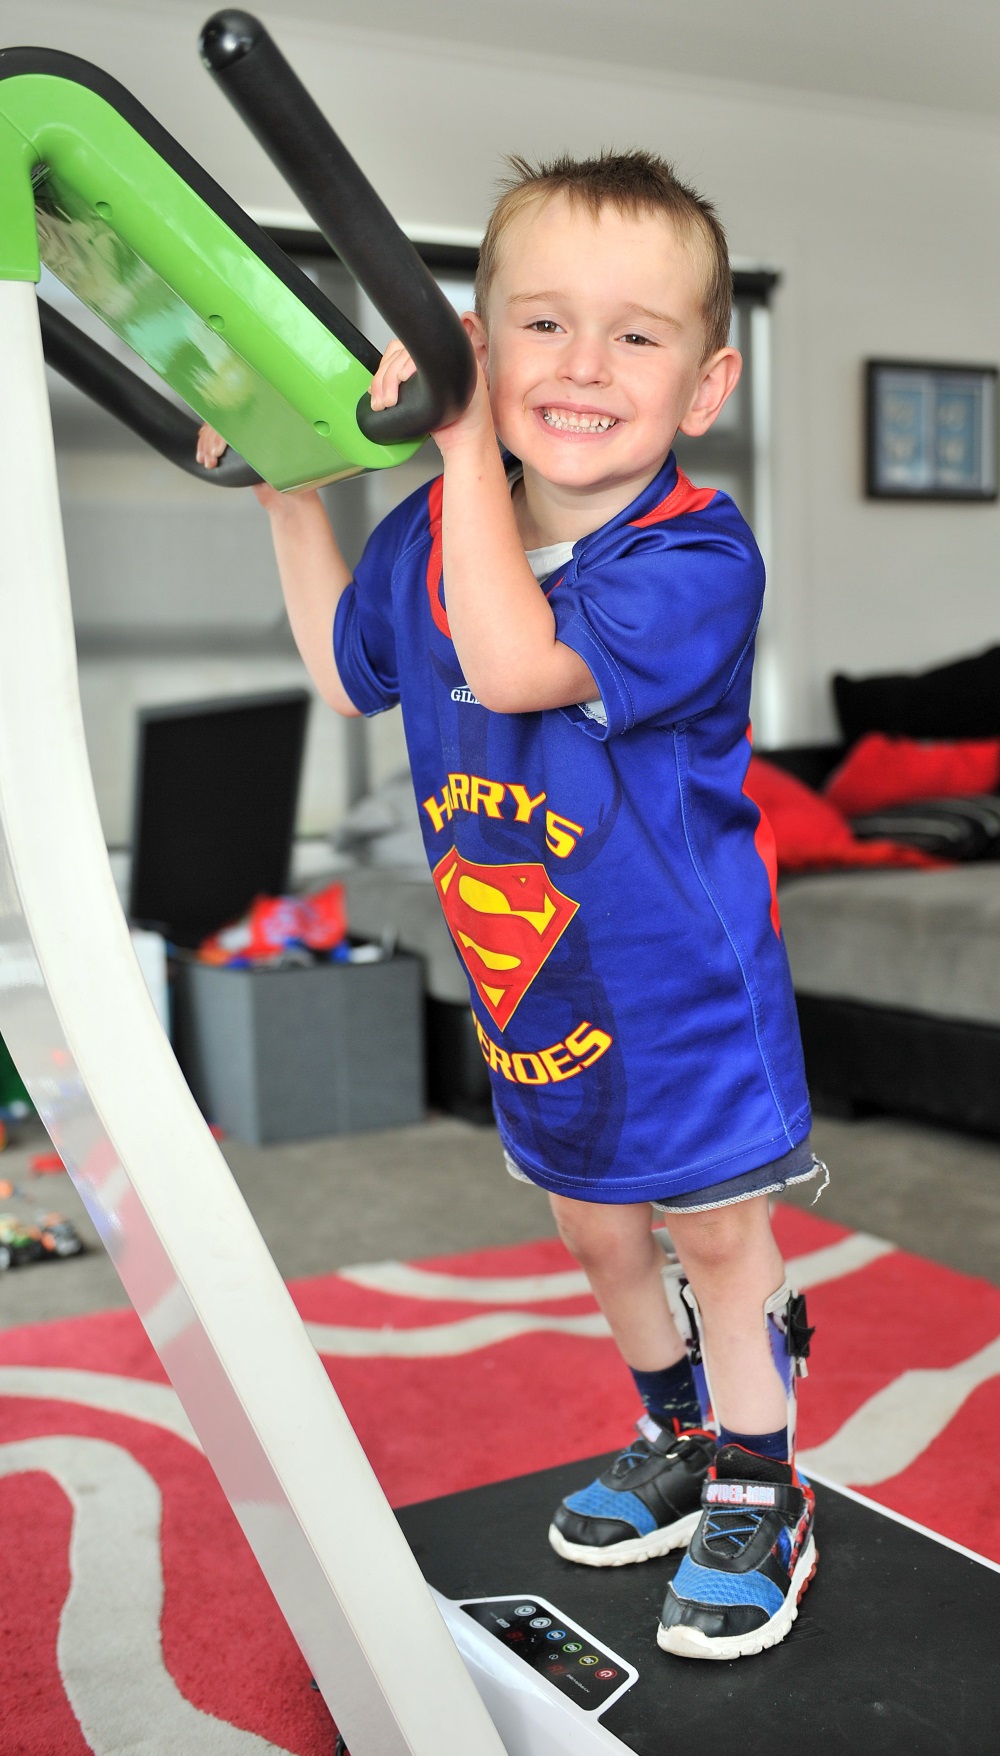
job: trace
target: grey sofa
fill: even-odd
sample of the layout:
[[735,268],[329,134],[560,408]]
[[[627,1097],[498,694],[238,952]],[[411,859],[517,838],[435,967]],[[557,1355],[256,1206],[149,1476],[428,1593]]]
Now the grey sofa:
[[814,1107],[850,1113],[868,1109],[893,1111],[1000,1136],[1000,864],[987,862],[934,871],[862,871],[786,879],[779,888],[782,921],[796,993]]
[[[864,869],[783,878],[779,888],[782,923],[796,994],[813,1107],[845,1114],[882,1109],[1000,1137],[1000,862],[985,859],[938,870]],[[817,788],[845,754],[846,744],[770,750],[766,756]],[[986,728],[958,726],[955,736],[983,735]],[[931,724],[926,735],[946,735],[942,725]]]

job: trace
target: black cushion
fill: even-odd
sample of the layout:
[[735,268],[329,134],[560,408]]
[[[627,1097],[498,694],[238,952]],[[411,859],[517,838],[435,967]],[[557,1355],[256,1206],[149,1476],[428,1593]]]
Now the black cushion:
[[1000,859],[1000,795],[971,795],[963,797],[925,800],[891,807],[851,819],[851,825],[858,839],[887,839],[919,848],[938,857],[955,861]]
[[986,738],[1000,734],[1000,645],[978,654],[917,674],[904,673],[854,678],[839,674],[833,678],[835,705],[843,735],[849,744],[870,731],[920,738]]
[[848,747],[841,743],[826,743],[817,745],[785,746],[772,749],[761,749],[755,753],[795,777],[814,790],[819,791],[826,780],[845,757]]

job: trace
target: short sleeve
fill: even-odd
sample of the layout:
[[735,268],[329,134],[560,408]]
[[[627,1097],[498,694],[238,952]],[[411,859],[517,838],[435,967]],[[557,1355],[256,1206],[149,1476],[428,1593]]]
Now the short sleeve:
[[644,723],[672,724],[698,716],[717,704],[727,693],[753,641],[762,604],[763,564],[753,542],[714,524],[702,531],[689,519],[683,533],[674,526],[636,532],[627,545],[614,555],[597,555],[589,567],[584,559],[575,580],[553,591],[549,601],[556,620],[557,638],[580,655],[596,681],[607,717],[606,726],[577,706],[561,710],[591,736],[606,739]]
[[396,546],[391,539],[391,519],[377,529],[367,544],[352,581],[342,594],[336,610],[333,632],[334,655],[340,680],[354,705],[366,716],[377,714],[395,705],[399,699],[398,669],[392,607],[392,583]]

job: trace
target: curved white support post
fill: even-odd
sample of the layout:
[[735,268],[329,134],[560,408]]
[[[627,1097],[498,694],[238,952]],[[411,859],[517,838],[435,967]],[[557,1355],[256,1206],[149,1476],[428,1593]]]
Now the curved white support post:
[[355,1756],[501,1756],[504,1751],[229,1170],[187,1090],[142,981],[109,871],[86,754],[51,432],[34,290],[28,283],[0,282],[0,527],[0,1030],[114,1262],[284,1614]]

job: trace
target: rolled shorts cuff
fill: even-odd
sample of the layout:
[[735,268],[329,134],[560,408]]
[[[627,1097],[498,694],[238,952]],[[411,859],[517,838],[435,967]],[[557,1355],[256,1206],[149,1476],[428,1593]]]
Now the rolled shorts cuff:
[[813,1153],[809,1137],[779,1159],[725,1181],[694,1191],[669,1196],[652,1202],[654,1209],[665,1214],[711,1211],[763,1195],[777,1196],[790,1186],[822,1177],[814,1199],[818,1200],[829,1181],[830,1174],[827,1165]]
[[[830,1179],[829,1167],[813,1153],[809,1137],[780,1158],[730,1179],[696,1190],[652,1200],[651,1207],[664,1214],[709,1211],[764,1195],[779,1195],[787,1187],[822,1177],[814,1199],[818,1200]],[[516,1180],[538,1186],[505,1149],[504,1160],[507,1171]]]

